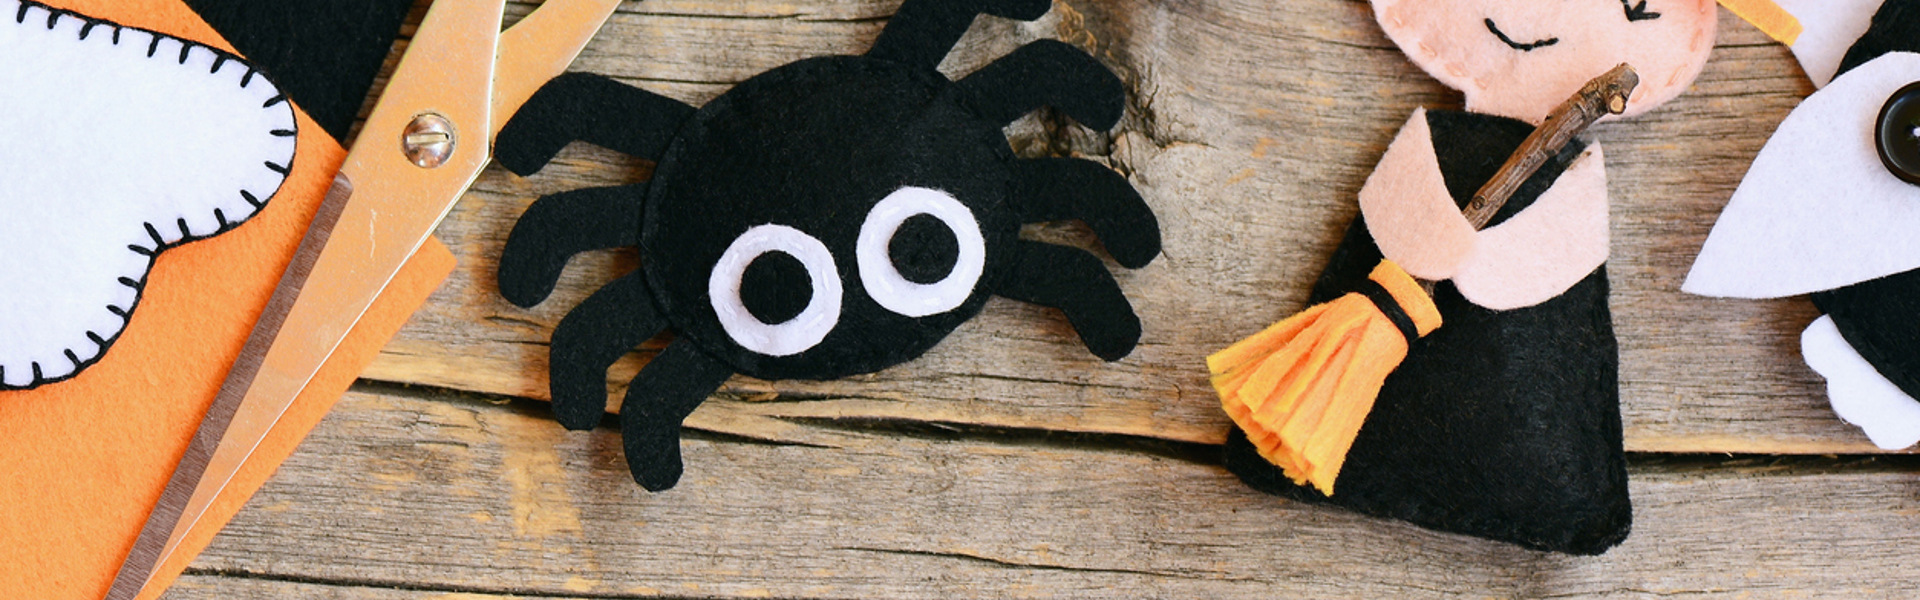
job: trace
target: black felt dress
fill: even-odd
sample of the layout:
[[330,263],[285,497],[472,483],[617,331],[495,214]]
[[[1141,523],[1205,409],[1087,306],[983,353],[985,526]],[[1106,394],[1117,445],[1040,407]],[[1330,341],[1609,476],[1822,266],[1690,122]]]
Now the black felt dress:
[[[1294,485],[1278,468],[1261,457],[1237,427],[1229,434],[1225,465],[1253,488],[1301,500],[1332,503],[1373,515],[1406,520],[1426,527],[1510,542],[1531,548],[1578,554],[1600,554],[1626,537],[1631,521],[1618,401],[1618,351],[1611,325],[1605,269],[1603,265],[1555,298],[1529,307],[1496,312],[1470,303],[1447,281],[1436,286],[1435,301],[1445,324],[1411,344],[1407,358],[1389,377],[1355,441],[1329,497],[1308,486]],[[1471,113],[1434,111],[1427,114],[1438,165],[1450,194],[1461,207],[1533,130],[1522,121]],[[1311,294],[1310,303],[1325,303],[1353,290],[1383,258],[1362,217],[1357,216]],[[1585,149],[1577,140],[1528,180],[1489,223],[1496,226],[1531,205]]]

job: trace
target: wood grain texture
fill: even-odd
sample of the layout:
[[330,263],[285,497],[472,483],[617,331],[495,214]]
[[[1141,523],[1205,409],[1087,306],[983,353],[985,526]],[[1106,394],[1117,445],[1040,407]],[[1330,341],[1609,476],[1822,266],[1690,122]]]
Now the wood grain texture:
[[598,598],[646,597],[1274,597],[1775,597],[1802,590],[1853,598],[1914,597],[1920,582],[1904,576],[1920,536],[1920,477],[1911,458],[1831,460],[1638,461],[1631,470],[1636,530],[1625,544],[1598,558],[1552,556],[1251,492],[1204,453],[1144,451],[1141,447],[1068,445],[1044,438],[980,437],[813,427],[793,445],[707,437],[686,442],[689,476],[673,491],[649,495],[627,481],[616,427],[566,433],[529,402],[498,404],[458,397],[414,397],[396,389],[352,392],[193,568],[196,575],[169,598],[448,598],[451,593]]
[[[689,418],[686,478],[670,493],[645,494],[626,475],[617,427],[565,433],[533,399],[546,397],[546,343],[555,322],[596,288],[645,262],[631,249],[591,253],[573,261],[552,299],[530,311],[509,305],[494,291],[495,258],[516,217],[540,194],[646,179],[650,164],[578,144],[533,178],[490,167],[437,233],[463,264],[313,436],[166,597],[502,600],[514,598],[963,597],[1918,597],[1920,582],[1906,576],[1920,541],[1920,459],[1905,456],[1761,458],[1754,454],[1855,454],[1878,452],[1828,410],[1818,378],[1799,362],[1797,335],[1815,313],[1805,299],[1758,302],[1691,298],[1677,289],[1716,215],[1773,129],[1811,89],[1785,49],[1723,11],[1720,42],[1699,82],[1682,98],[1646,116],[1593,129],[1606,150],[1613,203],[1612,284],[1636,524],[1626,544],[1594,559],[1543,554],[1258,494],[1217,465],[1227,423],[1204,376],[1203,356],[1300,309],[1310,285],[1356,211],[1355,193],[1414,107],[1458,108],[1459,97],[1416,69],[1382,36],[1364,0],[1056,0],[1054,12],[1034,24],[982,18],[941,68],[962,76],[1032,39],[1063,39],[1090,50],[1128,82],[1128,115],[1114,132],[1088,132],[1045,110],[1007,128],[1019,154],[1090,157],[1125,173],[1161,217],[1166,253],[1149,268],[1115,272],[1146,325],[1140,349],[1117,364],[1093,358],[1056,311],[999,299],[922,359],[875,374],[831,382],[767,382],[737,377]],[[626,3],[575,65],[698,105],[759,72],[812,55],[864,52],[899,0],[649,0]],[[1028,228],[1025,236],[1103,251],[1084,225],[1056,222]],[[608,376],[614,394],[666,342],[663,336],[625,358]]]
[[[1084,350],[1058,312],[1000,299],[920,360],[872,375],[831,382],[765,382],[736,377],[721,394],[768,400],[747,409],[764,415],[891,419],[1127,435],[1218,444],[1228,426],[1205,379],[1203,356],[1296,311],[1355,209],[1355,194],[1393,135],[1416,106],[1458,107],[1458,96],[1415,69],[1380,32],[1366,3],[1354,0],[1217,0],[1174,2],[1112,0],[1062,2],[1035,24],[982,18],[942,67],[951,75],[965,74],[1026,41],[1050,37],[1071,41],[1097,54],[1127,80],[1132,96],[1126,120],[1112,133],[1092,133],[1045,112],[1009,127],[1013,145],[1025,154],[1071,154],[1103,161],[1127,174],[1161,218],[1166,254],[1146,269],[1116,272],[1146,327],[1140,349],[1119,363],[1103,363]],[[1723,10],[1720,43],[1692,91],[1641,119],[1600,125],[1591,134],[1606,147],[1613,202],[1612,302],[1622,351],[1622,388],[1627,447],[1642,452],[1875,453],[1862,434],[1834,420],[1817,377],[1799,361],[1798,334],[1816,313],[1804,298],[1765,302],[1715,300],[1684,295],[1677,289],[1715,217],[1775,124],[1811,89],[1787,51]],[[631,250],[592,253],[573,262],[553,299],[528,312],[498,298],[492,274],[502,239],[524,207],[543,193],[644,179],[648,164],[577,144],[545,171],[525,179],[491,167],[438,232],[462,259],[462,268],[366,375],[371,378],[525,397],[546,397],[546,342],[554,323],[593,289],[642,263]],[[742,79],[801,57],[865,51],[896,4],[893,0],[817,0],[772,4],[735,0],[651,0],[625,5],[574,68],[604,73],[694,104],[702,104]],[[1070,223],[1029,228],[1031,237],[1098,248],[1085,227]],[[661,341],[615,366],[609,382],[617,394]],[[703,412],[695,414],[693,426],[743,436],[761,432],[726,430]]]

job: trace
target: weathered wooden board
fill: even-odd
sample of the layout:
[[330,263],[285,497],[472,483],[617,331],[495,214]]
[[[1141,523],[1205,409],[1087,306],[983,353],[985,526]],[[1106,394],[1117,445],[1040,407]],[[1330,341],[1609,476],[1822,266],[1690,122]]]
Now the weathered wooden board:
[[[1456,107],[1458,97],[1414,68],[1379,32],[1366,2],[1355,0],[1213,0],[1176,2],[1070,0],[1031,25],[984,17],[943,66],[950,75],[965,74],[1029,39],[1067,39],[1096,53],[1127,79],[1133,97],[1126,121],[1112,133],[1098,134],[1033,117],[1010,128],[1014,146],[1026,154],[1069,153],[1104,161],[1127,174],[1161,218],[1167,253],[1150,267],[1117,275],[1145,322],[1145,338],[1133,356],[1105,364],[1084,351],[1058,312],[1000,299],[921,360],[873,375],[834,382],[764,382],[735,377],[723,394],[768,400],[739,409],[761,415],[866,418],[1116,434],[1201,443],[1219,443],[1227,424],[1204,377],[1203,356],[1295,311],[1355,208],[1353,196],[1395,132],[1416,106]],[[1606,146],[1613,199],[1612,304],[1622,349],[1623,409],[1628,449],[1652,452],[1856,453],[1874,451],[1861,434],[1831,416],[1818,379],[1798,358],[1798,332],[1815,314],[1805,299],[1764,302],[1710,300],[1681,294],[1677,289],[1720,208],[1775,125],[1811,89],[1785,49],[1723,11],[1721,41],[1701,79],[1689,94],[1644,118],[1600,126],[1594,135]],[[543,193],[644,179],[648,166],[579,144],[542,173],[524,180],[492,167],[438,232],[462,258],[462,268],[368,373],[371,378],[525,397],[545,397],[546,341],[554,322],[598,286],[642,263],[631,250],[593,253],[575,261],[554,298],[528,312],[498,298],[492,273],[501,241],[527,203]],[[803,0],[773,4],[738,0],[650,0],[626,5],[576,64],[699,105],[758,72],[807,56],[864,52],[898,2],[894,0]],[[1038,238],[1097,247],[1083,226],[1056,224],[1029,231]],[[653,349],[624,360],[609,376],[617,394]],[[704,410],[691,421],[695,427],[758,438],[768,432],[728,429]]]
[[1920,581],[1907,576],[1920,536],[1920,477],[1911,458],[1711,461],[1641,460],[1632,469],[1636,530],[1624,545],[1597,559],[1550,555],[1361,516],[1343,510],[1288,502],[1250,491],[1209,459],[1217,447],[1184,450],[1138,446],[1079,446],[1043,436],[975,437],[814,426],[790,445],[708,437],[685,443],[691,473],[675,491],[649,495],[627,481],[616,428],[566,433],[526,401],[502,404],[444,393],[420,397],[398,388],[352,392],[205,554],[173,598],[482,598],[442,594],[460,592],[547,597],[623,598],[656,595],[707,597],[1513,597],[1782,596],[1805,590],[1840,597],[1915,597]]

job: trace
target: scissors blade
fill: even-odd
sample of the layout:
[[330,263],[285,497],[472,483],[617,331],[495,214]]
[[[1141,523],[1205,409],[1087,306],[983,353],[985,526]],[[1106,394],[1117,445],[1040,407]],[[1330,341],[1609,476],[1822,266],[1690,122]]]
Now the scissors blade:
[[[283,277],[277,297],[291,284],[296,295],[253,373],[231,372],[215,401],[236,406],[219,436],[196,434],[187,458],[206,457],[204,461],[182,460],[109,591],[108,600],[131,600],[145,588],[156,568],[166,562],[293,402],[406,262],[418,249],[489,160],[492,79],[505,0],[460,0],[432,5],[339,173],[350,185],[345,194],[338,185],[328,195],[345,202],[330,233],[312,231],[302,246],[319,245],[307,278]],[[450,123],[455,137],[452,153],[434,169],[415,166],[403,152],[402,135],[417,116],[436,113]],[[217,439],[217,446],[208,451],[203,444]]]

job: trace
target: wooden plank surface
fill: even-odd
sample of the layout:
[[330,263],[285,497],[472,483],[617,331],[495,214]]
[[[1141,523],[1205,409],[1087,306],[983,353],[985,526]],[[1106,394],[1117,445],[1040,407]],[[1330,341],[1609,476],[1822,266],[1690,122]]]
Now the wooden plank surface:
[[[631,250],[592,253],[576,260],[546,304],[524,311],[498,298],[492,272],[505,234],[528,203],[543,193],[644,180],[651,165],[579,144],[529,179],[490,167],[438,232],[463,264],[309,441],[190,571],[168,598],[339,598],[343,600],[686,597],[1645,597],[1920,597],[1920,582],[1902,576],[1920,550],[1920,458],[1882,455],[1828,410],[1818,378],[1799,362],[1798,332],[1815,314],[1807,300],[1723,301],[1684,296],[1677,289],[1716,215],[1773,128],[1811,88],[1786,50],[1723,11],[1720,42],[1699,82],[1682,98],[1643,118],[1600,126],[1613,198],[1612,284],[1636,525],[1626,544],[1597,559],[1543,554],[1273,498],[1249,491],[1216,463],[1227,423],[1204,377],[1203,356],[1297,309],[1355,209],[1354,194],[1414,107],[1458,108],[1458,97],[1418,71],[1383,37],[1363,0],[1056,0],[1054,12],[1034,24],[982,18],[942,67],[958,77],[1035,38],[1065,39],[1095,53],[1129,83],[1129,113],[1115,132],[1091,133],[1044,112],[1007,129],[1021,155],[1069,154],[1101,161],[1125,173],[1161,218],[1167,253],[1148,268],[1116,273],[1146,326],[1141,348],[1123,361],[1105,364],[1084,351],[1058,312],[999,299],[918,362],[838,382],[768,382],[737,377],[689,419],[688,474],[675,491],[647,495],[626,478],[616,428],[565,433],[544,412],[546,339],[564,313],[601,285],[645,262]],[[576,65],[699,105],[756,73],[808,56],[865,51],[899,0],[649,0],[625,4]],[[1099,249],[1084,226],[1061,222],[1028,228],[1027,236]],[[608,380],[615,393],[664,342],[661,337],[619,363]]]
[[[1204,450],[1060,441],[1041,436],[977,435],[813,427],[789,445],[701,435],[683,444],[692,471],[675,491],[649,495],[627,481],[616,428],[570,434],[551,422],[541,406],[382,389],[352,393],[193,567],[197,576],[175,598],[264,597],[288,582],[342,589],[339,598],[433,598],[453,592],[621,598],[646,596],[859,598],[1048,597],[1394,597],[1452,595],[1503,597],[1775,596],[1806,589],[1845,598],[1915,597],[1920,581],[1906,576],[1920,532],[1920,476],[1911,457],[1864,459],[1637,460],[1631,471],[1636,531],[1623,545],[1596,559],[1552,555],[1365,517],[1340,509],[1281,501],[1243,487]],[[383,596],[351,588],[389,588]]]

